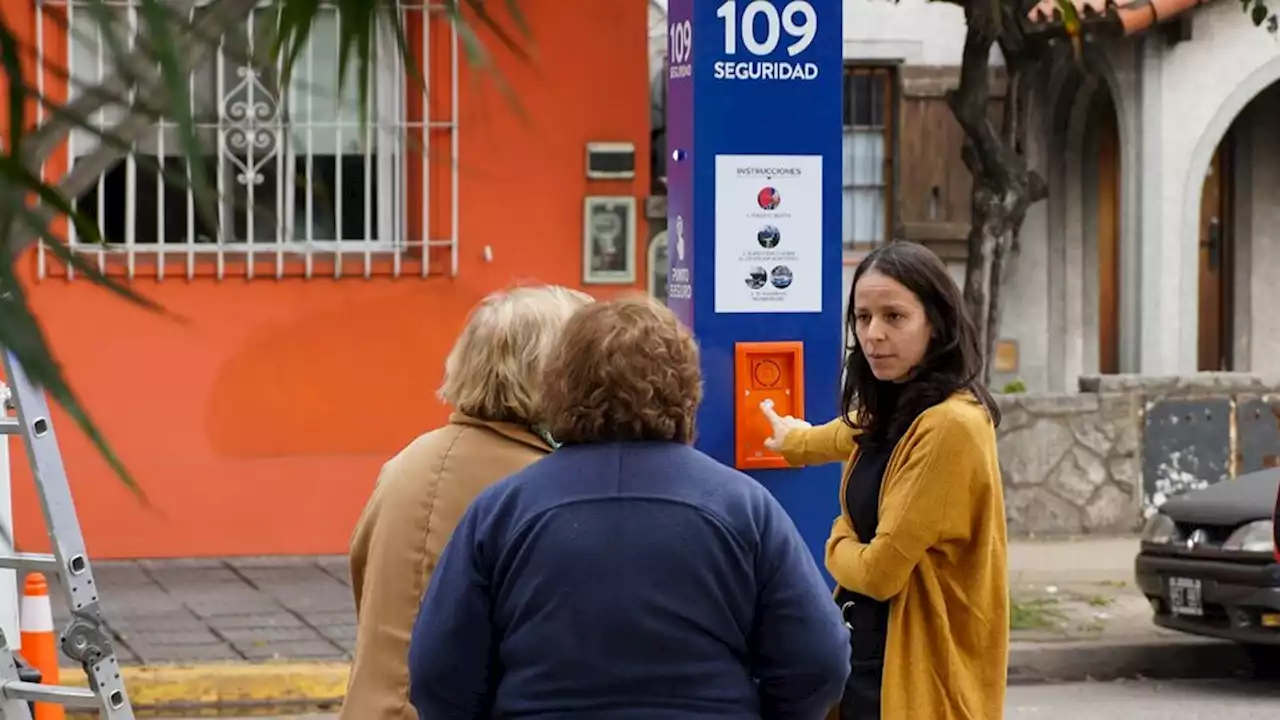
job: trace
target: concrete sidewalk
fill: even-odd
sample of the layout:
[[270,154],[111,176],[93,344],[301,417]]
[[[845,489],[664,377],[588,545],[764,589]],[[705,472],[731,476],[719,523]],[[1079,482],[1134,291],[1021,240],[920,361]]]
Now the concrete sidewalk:
[[[356,630],[346,557],[326,556],[108,562],[95,562],[94,569],[108,623],[116,637],[130,696],[137,707],[174,710],[217,707],[231,711],[268,705],[279,708],[335,708],[343,695]],[[1221,677],[1240,673],[1248,662],[1234,645],[1206,641],[1153,628],[1147,603],[1133,587],[1132,566],[1138,542],[1130,537],[1071,541],[1017,541],[1010,547],[1010,578],[1014,602],[1010,681],[1148,676],[1159,677]],[[67,666],[62,682],[83,683],[80,669]],[[61,628],[68,615],[54,592],[57,627]]]
[[1056,680],[1109,679],[1141,677],[1166,679],[1229,678],[1251,673],[1253,667],[1245,652],[1237,645],[1157,628],[1152,621],[1152,608],[1134,584],[1134,560],[1140,546],[1136,537],[1044,541],[1022,540],[1011,543],[1009,557],[1012,606],[1009,674],[1011,682]]
[[[281,709],[336,709],[344,695],[355,634],[355,617],[346,556],[98,561],[92,565],[106,620],[115,638],[127,689],[135,708],[182,712],[216,708],[237,713],[264,707]],[[84,685],[83,671],[63,658],[62,683]],[[60,593],[51,587],[56,628],[64,627],[68,614]]]
[[[118,639],[118,653],[123,664],[196,663],[215,661],[263,662],[281,660],[348,661],[355,637],[355,616],[346,557],[335,556],[279,557],[190,560],[148,560],[94,563],[93,568],[107,622]],[[53,588],[55,620],[64,621],[68,615]]]

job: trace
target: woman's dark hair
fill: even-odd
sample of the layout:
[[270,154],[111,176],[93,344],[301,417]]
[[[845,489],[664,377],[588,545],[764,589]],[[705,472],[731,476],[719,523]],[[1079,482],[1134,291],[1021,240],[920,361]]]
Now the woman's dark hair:
[[[1001,415],[996,403],[982,382],[983,354],[976,328],[969,314],[961,292],[942,262],[932,251],[916,243],[900,241],[877,248],[866,256],[857,267],[850,289],[847,317],[845,372],[841,397],[841,410],[846,423],[861,430],[867,441],[874,443],[900,437],[921,413],[960,390],[969,390],[986,409],[994,424],[998,426]],[[856,337],[854,290],[862,277],[872,269],[905,286],[920,300],[932,332],[924,357],[912,372],[911,378],[901,385],[880,381],[875,377]]]

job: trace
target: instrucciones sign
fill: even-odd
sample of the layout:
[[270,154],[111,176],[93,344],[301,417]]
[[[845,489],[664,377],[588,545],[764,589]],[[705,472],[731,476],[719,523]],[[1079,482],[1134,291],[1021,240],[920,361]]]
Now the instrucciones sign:
[[823,246],[822,155],[717,155],[715,159],[715,313],[821,313],[823,304],[822,252]]

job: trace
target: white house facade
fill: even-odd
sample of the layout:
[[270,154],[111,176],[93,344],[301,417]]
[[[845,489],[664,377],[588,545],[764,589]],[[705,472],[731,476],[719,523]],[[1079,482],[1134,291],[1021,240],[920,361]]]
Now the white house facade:
[[[1125,372],[1164,375],[1216,370],[1280,373],[1280,128],[1280,42],[1264,27],[1255,26],[1238,3],[1078,0],[1086,37],[1078,58],[1063,41],[1042,67],[1028,117],[1028,159],[1049,181],[1050,197],[1029,211],[1005,287],[1004,317],[995,385],[1019,378],[1032,390],[1071,391],[1082,374]],[[956,70],[964,38],[963,11],[952,5],[911,0],[895,3],[848,0],[845,11],[845,58],[850,67],[885,63],[899,73],[898,88],[906,96],[923,69]],[[932,135],[902,111],[896,122],[898,152]],[[900,218],[913,199],[900,194],[922,192],[917,176],[928,171],[899,167],[896,175]],[[1028,15],[1028,24],[1050,34],[1059,19],[1049,0]],[[891,237],[911,239],[922,218],[906,218],[895,226]],[[956,275],[962,274],[962,255],[946,255]],[[935,247],[955,247],[955,228]]]
[[[1049,198],[1031,207],[1004,285],[1004,311],[993,385],[1021,380],[1030,391],[1074,391],[1081,374],[1131,373],[1167,375],[1217,369],[1280,375],[1280,128],[1280,42],[1233,2],[1174,0],[1075,0],[1083,19],[1084,41],[1078,57],[1066,41],[1058,42],[1039,70],[1029,105],[1026,157],[1049,183]],[[956,81],[965,32],[962,8],[924,0],[846,0],[844,13],[845,139],[843,227],[845,298],[855,265],[869,249],[900,238],[925,243],[945,259],[958,281],[963,276],[970,182],[959,156],[963,137],[943,97]],[[1044,0],[1027,14],[1027,27],[1050,38],[1060,31],[1056,0]],[[664,14],[654,11],[653,64],[661,63]],[[1001,82],[993,85],[993,104],[1003,103]],[[996,50],[991,65],[1002,65]]]
[[[1050,182],[1050,198],[1033,209],[1022,232],[1021,251],[1009,279],[1002,337],[1017,344],[1020,375],[1032,389],[1073,390],[1080,374],[1125,372],[1159,376],[1225,370],[1272,374],[1280,370],[1280,138],[1275,121],[1280,109],[1280,42],[1241,11],[1239,3],[1210,2],[1142,30],[1133,30],[1133,14],[1151,5],[1108,6],[1106,14],[1091,19],[1099,33],[1076,62],[1069,54],[1046,66],[1030,127],[1037,129],[1028,155]],[[1131,26],[1128,35],[1105,38],[1105,28]]]

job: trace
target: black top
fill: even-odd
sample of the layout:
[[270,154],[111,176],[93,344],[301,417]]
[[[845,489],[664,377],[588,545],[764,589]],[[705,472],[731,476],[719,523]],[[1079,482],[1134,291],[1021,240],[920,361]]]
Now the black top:
[[[844,499],[859,542],[867,545],[874,538],[878,522],[878,504],[884,475],[894,446],[888,442],[860,448],[847,485]],[[855,635],[863,641],[856,643],[879,659],[883,652],[883,636],[888,624],[888,602],[877,600],[843,588],[839,600],[843,604],[850,600],[855,603],[845,611],[846,619],[853,627]]]
[[[835,597],[850,630],[851,670],[840,705],[839,716],[842,720],[878,720],[881,716],[880,703],[890,604],[841,588]],[[882,441],[875,442],[860,437],[858,451],[842,499],[860,543],[869,544],[875,536],[879,520],[879,502],[887,466],[902,434],[894,434]],[[897,412],[900,386],[884,383],[879,390],[890,394],[884,410],[890,417]],[[911,423],[896,423],[903,428]]]
[[[869,543],[874,537],[878,520],[878,505],[885,472],[892,454],[900,438],[900,433],[874,443],[860,439],[858,452],[845,490],[844,503],[853,522],[856,535],[861,543]],[[892,416],[895,412],[899,393],[897,385],[886,383],[881,392],[887,394],[886,415]]]
[[[875,536],[879,518],[878,506],[885,473],[899,437],[894,436],[875,443],[861,442],[845,490],[843,501],[851,519],[859,542],[869,544]],[[855,604],[845,610],[845,618],[853,627],[855,654],[870,660],[882,660],[889,613],[888,601],[878,601],[850,590],[842,589],[838,601],[843,605],[850,600]],[[890,386],[889,390],[896,390],[897,386]],[[891,409],[896,403],[887,404]]]

